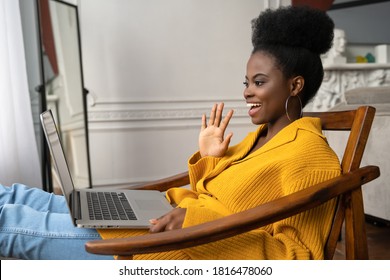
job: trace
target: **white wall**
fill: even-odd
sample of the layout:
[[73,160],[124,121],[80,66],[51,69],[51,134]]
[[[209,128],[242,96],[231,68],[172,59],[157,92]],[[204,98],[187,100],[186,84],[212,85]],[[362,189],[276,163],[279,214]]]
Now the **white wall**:
[[127,185],[171,175],[186,170],[188,157],[197,149],[197,140],[201,114],[209,111],[213,103],[225,100],[228,108],[234,108],[236,113],[229,130],[234,132],[233,144],[238,142],[251,130],[255,129],[249,120],[242,94],[246,63],[251,51],[251,21],[266,7],[281,1],[237,0],[109,0],[83,0],[78,2],[80,17],[85,86],[90,92],[88,107],[92,176],[94,186],[104,186],[108,184]]
[[[369,52],[376,57],[375,48],[378,44],[390,44],[390,32],[388,32],[388,27],[390,23],[390,18],[388,14],[390,10],[390,1],[379,3],[377,3],[327,11],[329,16],[333,19],[336,27],[345,31],[347,43],[347,47],[345,55],[347,59],[347,62],[352,63],[356,62],[356,56],[366,56]],[[350,0],[335,0],[333,4],[340,4],[344,2],[353,2]],[[374,14],[375,20],[373,17]]]
[[[328,13],[335,23],[335,27],[345,30],[348,42],[352,44],[390,44],[390,35],[388,28],[390,21],[389,13],[390,9],[390,1],[386,1],[381,3],[377,3],[327,11]],[[335,0],[333,4],[340,4],[343,2],[354,2],[350,0]]]

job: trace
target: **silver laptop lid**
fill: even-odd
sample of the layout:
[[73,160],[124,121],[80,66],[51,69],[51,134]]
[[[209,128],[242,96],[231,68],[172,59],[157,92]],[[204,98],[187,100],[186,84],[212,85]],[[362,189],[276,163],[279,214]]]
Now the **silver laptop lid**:
[[40,115],[42,125],[47,141],[52,157],[54,164],[58,174],[62,190],[65,196],[68,203],[69,209],[71,204],[70,196],[74,189],[74,185],[72,179],[64,153],[63,149],[58,132],[51,110],[47,110]]

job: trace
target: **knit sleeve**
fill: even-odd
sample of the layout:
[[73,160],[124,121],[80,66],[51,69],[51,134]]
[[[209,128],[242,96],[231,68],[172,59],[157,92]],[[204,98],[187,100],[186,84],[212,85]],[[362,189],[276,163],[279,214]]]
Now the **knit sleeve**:
[[183,223],[183,227],[187,227],[212,221],[225,216],[232,214],[232,212],[216,198],[206,194],[199,194],[197,199],[188,198],[182,201],[178,206],[187,209],[184,222]]
[[223,215],[217,212],[205,207],[197,207],[193,205],[188,205],[186,208],[187,210],[184,222],[183,223],[183,227],[188,227],[194,225],[200,224],[215,220],[223,217]]
[[191,188],[196,191],[196,184],[200,179],[205,177],[207,174],[213,170],[220,160],[222,158],[208,156],[203,158],[201,157],[199,151],[189,158],[188,165],[190,181]]

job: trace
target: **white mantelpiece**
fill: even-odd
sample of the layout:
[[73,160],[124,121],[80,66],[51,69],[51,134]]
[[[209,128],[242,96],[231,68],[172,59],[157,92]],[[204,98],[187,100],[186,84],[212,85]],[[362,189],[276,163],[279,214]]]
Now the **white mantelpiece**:
[[305,110],[310,111],[326,111],[331,109],[338,104],[345,101],[345,92],[352,89],[364,87],[369,87],[390,86],[390,64],[366,63],[346,63],[348,64],[330,65],[325,65],[324,68],[325,71],[322,85],[311,103],[306,106]]

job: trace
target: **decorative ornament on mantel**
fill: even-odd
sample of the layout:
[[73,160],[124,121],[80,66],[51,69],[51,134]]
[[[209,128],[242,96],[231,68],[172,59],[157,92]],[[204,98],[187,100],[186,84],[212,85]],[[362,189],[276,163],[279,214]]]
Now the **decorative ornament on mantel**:
[[345,55],[346,45],[347,43],[345,31],[341,29],[336,28],[335,30],[334,28],[334,36],[333,43],[332,47],[327,54],[325,54],[323,58],[322,58],[324,66],[333,65],[345,64],[347,61]]
[[390,45],[382,44],[375,47],[376,61],[378,63],[390,63]]
[[351,63],[349,64],[334,66],[325,70],[324,77],[321,87],[312,101],[311,105],[305,109],[312,111],[326,111],[330,110],[338,104],[344,102],[345,102],[345,92],[356,88],[379,87],[386,87],[390,86],[390,64],[364,63]]
[[375,57],[370,53],[368,53],[364,56],[357,56],[356,59],[356,63],[375,63]]

